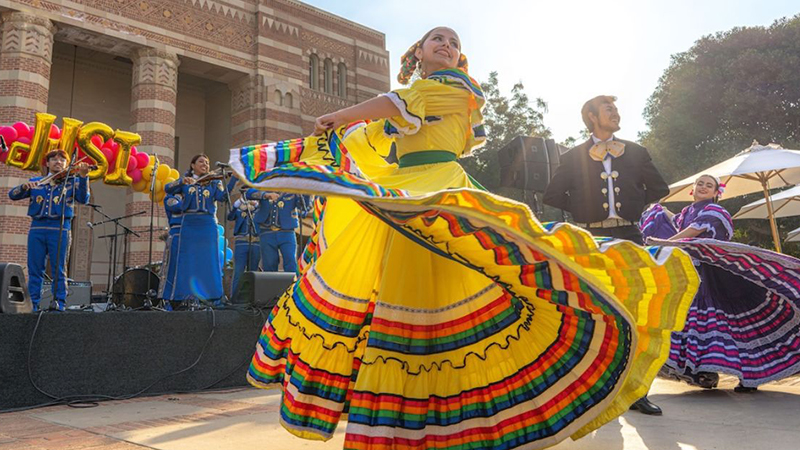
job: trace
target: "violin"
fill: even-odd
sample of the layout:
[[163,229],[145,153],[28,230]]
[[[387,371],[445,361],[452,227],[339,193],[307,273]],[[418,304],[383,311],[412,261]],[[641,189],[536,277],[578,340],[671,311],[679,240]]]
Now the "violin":
[[197,178],[195,181],[196,184],[205,185],[212,181],[219,180],[224,180],[224,173],[222,168],[218,168],[211,171]]
[[[38,181],[31,183],[36,187],[52,182],[58,183],[62,182],[66,179],[68,175],[74,175],[78,173],[79,167],[73,164],[72,168],[68,167],[58,172],[49,174]],[[99,167],[95,165],[89,165],[89,171],[95,170]],[[78,161],[81,162],[82,160]]]

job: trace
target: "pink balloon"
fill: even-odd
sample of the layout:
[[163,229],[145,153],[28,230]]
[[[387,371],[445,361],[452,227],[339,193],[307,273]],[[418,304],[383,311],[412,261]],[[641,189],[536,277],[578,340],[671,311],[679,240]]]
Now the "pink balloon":
[[138,154],[138,150],[134,145],[133,147],[132,145],[130,154],[133,156]]
[[128,161],[127,172],[129,173],[135,170],[137,170],[138,164],[137,158],[135,156],[131,156]]
[[91,141],[96,147],[101,148],[104,146],[104,142],[102,137],[98,135],[94,135],[91,137]]
[[49,137],[52,139],[60,139],[61,133],[61,129],[60,131],[59,127],[54,124],[51,125],[50,133]]
[[116,154],[119,148],[119,144],[116,141],[110,140],[106,143],[110,142],[110,147],[113,153],[114,152]]
[[12,127],[17,131],[18,137],[18,138],[28,136],[31,131],[30,127],[24,122],[17,122],[12,125]]
[[0,128],[0,136],[2,136],[6,142],[6,146],[7,144],[10,148],[10,145],[18,139],[18,133],[16,129],[10,126],[4,126]]
[[33,127],[30,127],[29,132],[27,136],[31,141],[35,133],[35,126],[31,126]]
[[31,141],[30,137],[21,137],[17,139],[17,142],[28,145],[30,145]]
[[137,167],[142,168],[147,167],[149,163],[151,157],[147,154],[142,152],[136,154],[137,163]]
[[101,150],[109,164],[109,166],[111,165],[112,161],[113,154],[109,148],[103,147]]
[[129,173],[128,174],[132,180],[133,184],[141,180],[142,178],[142,174],[140,169],[136,169],[132,171],[127,172]]

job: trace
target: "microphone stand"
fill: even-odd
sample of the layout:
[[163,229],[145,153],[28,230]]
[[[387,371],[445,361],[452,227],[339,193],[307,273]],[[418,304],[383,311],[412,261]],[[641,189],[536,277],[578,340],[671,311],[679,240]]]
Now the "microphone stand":
[[[245,210],[247,214],[248,226],[247,239],[248,237],[247,255],[245,271],[252,271],[251,264],[252,254],[251,256],[252,248],[252,241],[253,235],[256,231],[253,213],[253,210],[249,206],[250,200],[247,200],[246,191],[244,191],[242,197],[242,201],[245,202]],[[237,296],[234,290],[238,291],[238,286],[232,286],[232,297],[236,298]],[[241,276],[238,283],[241,284]]]
[[[233,176],[231,172],[227,171],[225,166],[220,166],[223,177],[222,181],[223,187],[226,197],[226,201],[227,203],[225,213],[223,216],[223,243],[225,242],[228,229],[228,223],[227,216],[232,211],[233,205],[228,188],[228,182],[227,177]],[[225,262],[226,248],[223,248],[222,273],[224,279],[225,267]],[[226,299],[222,301],[223,304],[227,303]],[[223,300],[225,297],[223,287]],[[248,262],[249,260],[249,252],[248,254]],[[230,293],[233,297],[233,292]]]
[[[91,230],[96,226],[110,222],[114,222],[115,226],[114,230],[114,234],[101,236],[97,237],[100,239],[105,238],[111,239],[111,246],[109,249],[109,265],[107,279],[107,290],[106,288],[107,303],[106,310],[113,310],[112,296],[112,280],[116,280],[116,269],[118,257],[117,250],[117,240],[118,236],[122,236],[127,237],[130,233],[140,238],[140,235],[126,226],[121,224],[119,220],[143,214],[143,211],[115,218],[113,218],[104,213],[99,206],[94,205],[90,205],[94,210],[107,219],[105,220],[87,224]],[[120,226],[123,229],[124,233],[119,233]]]
[[[152,169],[150,187],[150,212],[149,235],[148,270],[152,270],[153,232],[154,216],[155,194],[156,173],[160,163],[156,154],[153,155],[155,162]],[[152,300],[158,295],[151,285],[152,279],[148,274],[147,279],[147,289],[145,294],[144,305],[140,308],[143,310],[154,310],[165,311],[167,310],[154,306]]]

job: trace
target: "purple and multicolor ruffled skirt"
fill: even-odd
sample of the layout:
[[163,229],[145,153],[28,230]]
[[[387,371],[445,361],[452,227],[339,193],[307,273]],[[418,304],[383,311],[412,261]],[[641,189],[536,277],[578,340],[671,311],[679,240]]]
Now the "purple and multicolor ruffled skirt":
[[[685,328],[680,332],[673,332],[667,367],[681,374],[689,375],[705,372],[725,373],[738,377],[744,387],[753,387],[790,376],[800,371],[800,259],[743,244],[707,239],[690,239],[672,242],[656,240],[649,241],[655,244],[680,247],[689,253],[696,263],[701,280],[701,285],[689,311]],[[663,224],[653,224],[653,229],[665,229]]]

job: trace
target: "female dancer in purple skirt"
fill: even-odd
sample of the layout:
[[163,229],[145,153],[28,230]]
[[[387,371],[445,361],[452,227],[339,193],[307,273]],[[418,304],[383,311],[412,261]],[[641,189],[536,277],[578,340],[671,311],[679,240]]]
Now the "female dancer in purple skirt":
[[701,279],[701,284],[689,312],[684,330],[672,334],[670,354],[664,369],[669,375],[705,388],[716,388],[719,372],[737,376],[741,380],[736,392],[755,391],[757,386],[792,375],[800,371],[800,260],[760,248],[729,242],[733,235],[733,226],[730,214],[717,203],[724,187],[716,177],[702,174],[696,181],[692,193],[694,202],[675,215],[657,204],[644,213],[639,225],[644,236],[651,243],[681,247],[692,256]]

